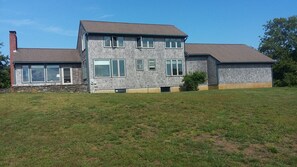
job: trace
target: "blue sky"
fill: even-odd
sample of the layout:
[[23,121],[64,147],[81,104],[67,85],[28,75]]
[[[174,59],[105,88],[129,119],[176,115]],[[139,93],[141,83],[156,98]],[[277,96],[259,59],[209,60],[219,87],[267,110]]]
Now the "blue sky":
[[297,0],[192,0],[91,0],[50,0],[46,1],[40,0],[0,0],[0,42],[4,42],[4,47],[0,49],[5,55],[9,54],[8,30],[13,30],[17,31],[18,39],[18,47],[23,48],[76,48],[77,35],[79,20],[90,20],[143,23],[173,24],[189,35],[187,42],[192,43],[239,43],[248,45],[257,48],[261,39],[258,37],[263,35],[263,26],[267,21],[277,17],[287,17],[297,15]]

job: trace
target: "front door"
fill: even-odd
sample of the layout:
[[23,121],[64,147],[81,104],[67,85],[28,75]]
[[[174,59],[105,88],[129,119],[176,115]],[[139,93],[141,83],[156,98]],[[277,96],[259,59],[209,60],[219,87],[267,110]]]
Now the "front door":
[[63,75],[63,79],[62,80],[63,84],[72,84],[72,68],[70,67],[65,67],[62,69]]

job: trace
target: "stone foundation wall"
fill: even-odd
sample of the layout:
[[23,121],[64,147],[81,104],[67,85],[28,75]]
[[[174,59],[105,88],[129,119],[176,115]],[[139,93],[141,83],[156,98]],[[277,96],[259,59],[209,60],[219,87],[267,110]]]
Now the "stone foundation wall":
[[[8,91],[6,92],[87,92],[87,85],[48,85],[46,86],[16,86],[12,88]],[[5,93],[4,91],[3,93]]]

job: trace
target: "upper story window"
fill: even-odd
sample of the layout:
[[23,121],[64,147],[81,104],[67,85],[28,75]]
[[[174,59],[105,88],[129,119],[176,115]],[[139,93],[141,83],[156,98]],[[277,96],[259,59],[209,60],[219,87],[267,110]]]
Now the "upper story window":
[[104,46],[107,47],[111,47],[111,41],[112,41],[110,36],[105,36],[104,39]]
[[168,48],[181,48],[181,44],[182,40],[180,39],[176,39],[166,38],[165,41],[165,47]]
[[137,48],[153,48],[154,46],[153,47],[154,43],[153,45],[154,41],[153,38],[148,38],[138,37],[137,40]]
[[112,36],[113,37],[109,36],[105,36],[104,39],[104,46],[107,47],[123,47],[124,45],[124,37],[120,37]]
[[123,47],[124,45],[124,37],[112,37],[113,48],[114,47]]

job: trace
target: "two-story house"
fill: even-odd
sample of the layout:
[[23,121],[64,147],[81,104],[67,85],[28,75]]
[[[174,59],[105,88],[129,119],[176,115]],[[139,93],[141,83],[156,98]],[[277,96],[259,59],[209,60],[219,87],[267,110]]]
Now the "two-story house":
[[130,93],[171,92],[178,92],[182,83],[183,76],[187,73],[199,70],[207,73],[208,79],[206,83],[200,86],[200,89],[219,88],[219,89],[234,88],[265,87],[272,87],[272,80],[271,65],[274,61],[266,56],[249,47],[242,45],[222,45],[200,44],[185,44],[188,35],[172,25],[123,23],[113,22],[87,21],[80,21],[77,44],[77,49],[49,49],[17,48],[17,39],[15,30],[10,32],[10,52],[12,65],[11,68],[11,79],[13,87],[34,86],[39,86],[87,85],[88,91],[92,93],[99,92],[126,92]]

